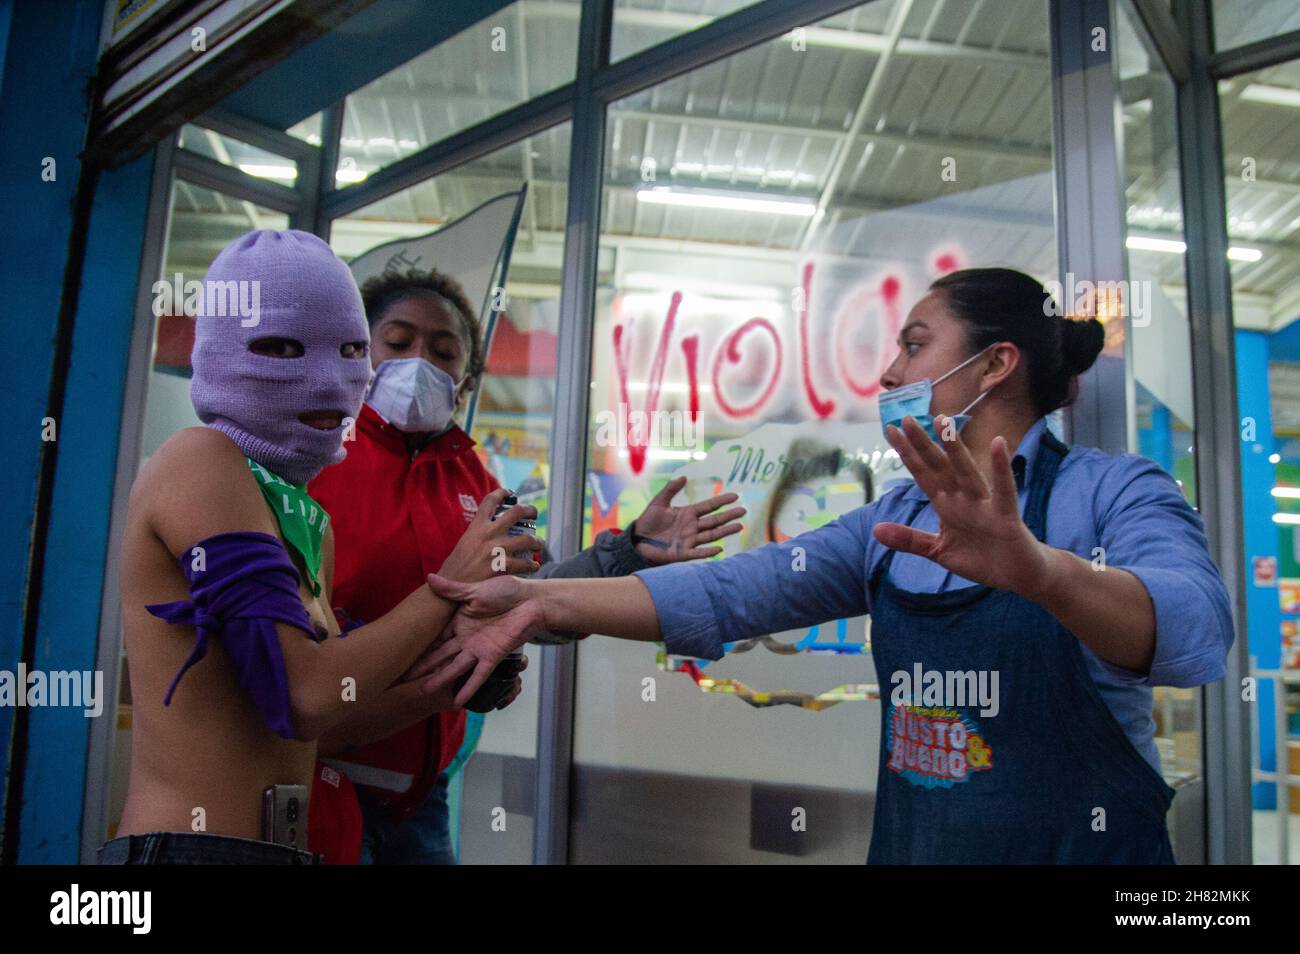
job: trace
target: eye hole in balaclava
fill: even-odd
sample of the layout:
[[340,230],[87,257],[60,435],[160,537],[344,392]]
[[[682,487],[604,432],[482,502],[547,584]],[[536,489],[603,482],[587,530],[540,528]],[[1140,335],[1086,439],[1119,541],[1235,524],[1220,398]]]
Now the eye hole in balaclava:
[[298,341],[291,338],[281,337],[263,337],[249,342],[248,349],[253,353],[270,357],[290,359],[302,357],[305,353],[303,345]]

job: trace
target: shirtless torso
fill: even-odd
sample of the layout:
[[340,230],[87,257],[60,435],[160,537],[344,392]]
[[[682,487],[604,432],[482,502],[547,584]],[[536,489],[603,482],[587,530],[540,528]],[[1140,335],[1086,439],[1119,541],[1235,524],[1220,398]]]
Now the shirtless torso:
[[[148,613],[145,605],[187,599],[190,591],[177,559],[200,541],[215,534],[243,530],[284,538],[239,450],[228,437],[207,428],[191,428],[172,437],[146,464],[133,487],[123,548],[121,583],[124,628],[133,703],[133,738],[130,783],[118,835],[163,831],[192,831],[201,808],[205,832],[260,839],[262,792],[273,784],[311,784],[317,742],[283,739],[270,729],[241,686],[219,639],[210,639],[207,656],[184,675],[169,706],[162,705],[165,691],[196,642],[194,628],[172,625]],[[321,570],[322,596],[315,597],[300,576],[300,596],[319,634],[337,635],[339,629],[328,601],[333,563],[332,533],[327,529]],[[281,626],[281,639],[310,640],[296,628]]]

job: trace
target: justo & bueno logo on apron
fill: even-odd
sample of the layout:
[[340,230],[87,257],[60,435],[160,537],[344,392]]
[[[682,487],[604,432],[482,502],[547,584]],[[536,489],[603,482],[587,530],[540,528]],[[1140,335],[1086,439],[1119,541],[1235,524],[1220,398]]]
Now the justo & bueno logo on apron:
[[976,722],[956,708],[907,706],[891,706],[886,740],[888,753],[887,767],[915,785],[927,788],[942,787],[946,788],[968,781],[973,773],[991,770],[993,766],[993,750],[985,741]]

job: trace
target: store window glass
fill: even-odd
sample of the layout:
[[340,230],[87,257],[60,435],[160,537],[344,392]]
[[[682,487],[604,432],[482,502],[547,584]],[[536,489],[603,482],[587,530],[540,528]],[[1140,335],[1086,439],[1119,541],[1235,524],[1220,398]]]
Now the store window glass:
[[[253,229],[287,229],[289,220],[283,214],[177,179],[173,184],[168,215],[167,237],[160,280],[169,286],[168,298],[159,300],[146,395],[141,444],[141,466],[177,431],[200,424],[190,402],[190,353],[194,339],[193,310],[187,310],[184,290],[190,281],[202,282],[212,261],[229,241]],[[117,639],[123,650],[115,735],[109,782],[106,839],[114,836],[125,802],[130,766],[132,714],[128,669],[125,663],[125,640]]]
[[[501,312],[496,319],[470,431],[482,462],[501,485],[510,487],[522,501],[538,507],[538,537],[547,537],[550,438],[554,405],[558,311],[566,210],[570,127],[566,123],[492,153],[388,197],[332,223],[331,244],[348,261],[381,244],[454,228],[459,237],[466,223],[498,197],[527,188],[512,249]],[[458,779],[460,858],[467,863],[531,863],[540,658],[537,647],[529,646],[530,667],[523,679],[524,691],[510,707],[485,717],[476,751]],[[435,251],[417,261],[402,261],[397,267],[439,268],[457,275]],[[504,808],[505,831],[493,827],[493,809]],[[463,255],[465,241],[457,237],[457,255]]]
[[574,80],[581,4],[576,0],[518,0],[347,96],[336,181],[341,188],[362,180],[375,170]]
[[[1130,450],[1156,461],[1174,477],[1192,507],[1197,505],[1195,478],[1195,424],[1190,333],[1186,293],[1186,263],[1174,84],[1161,60],[1122,5],[1117,5],[1117,75],[1122,105],[1121,142],[1124,165],[1128,283],[1125,288],[1127,323],[1119,332],[1130,335],[1129,372],[1132,383]],[[1161,687],[1154,689],[1155,738],[1165,781],[1178,791],[1169,818],[1171,837],[1180,862],[1204,862],[1201,690]]]
[[1300,63],[1294,61],[1219,83],[1238,386],[1238,399],[1242,425],[1242,520],[1245,543],[1247,637],[1252,674],[1258,681],[1258,697],[1252,709],[1254,859],[1257,863],[1300,862],[1300,634],[1300,439],[1300,226]]
[[296,180],[298,172],[296,161],[200,126],[190,124],[183,127],[179,136],[180,147],[233,167],[253,177],[267,179],[292,187]]
[[[993,17],[978,4],[869,3],[615,102],[608,111],[588,445],[586,536],[629,524],[671,476],[690,478],[680,502],[735,490],[749,511],[743,533],[726,539],[727,555],[813,530],[891,489],[906,473],[881,436],[875,400],[905,314],[937,276],[962,267],[1000,265],[1018,268],[1045,282],[1057,278],[1047,6],[1037,0],[1015,0]],[[570,858],[577,862],[862,862],[868,850],[881,729],[868,621],[858,617],[740,645],[716,663],[669,657],[644,644],[591,639],[578,647]],[[797,806],[807,811],[807,832],[792,837],[791,816]]]
[[313,145],[320,146],[322,142],[321,137],[323,122],[323,112],[318,112],[289,127],[286,131],[289,135],[307,142]]
[[610,60],[615,62],[648,48],[699,28],[721,17],[753,4],[757,0],[614,0]]
[[1300,29],[1300,8],[1291,0],[1214,0],[1213,11],[1214,38],[1217,50],[1227,50],[1261,40]]

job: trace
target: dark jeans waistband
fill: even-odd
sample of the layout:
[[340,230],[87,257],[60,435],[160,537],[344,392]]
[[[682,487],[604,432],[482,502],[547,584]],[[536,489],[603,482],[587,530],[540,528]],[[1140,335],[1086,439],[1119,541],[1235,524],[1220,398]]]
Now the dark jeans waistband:
[[267,842],[237,837],[200,833],[153,832],[145,834],[124,836],[107,841],[98,851],[98,865],[128,864],[151,865],[320,865],[320,857],[313,853]]

